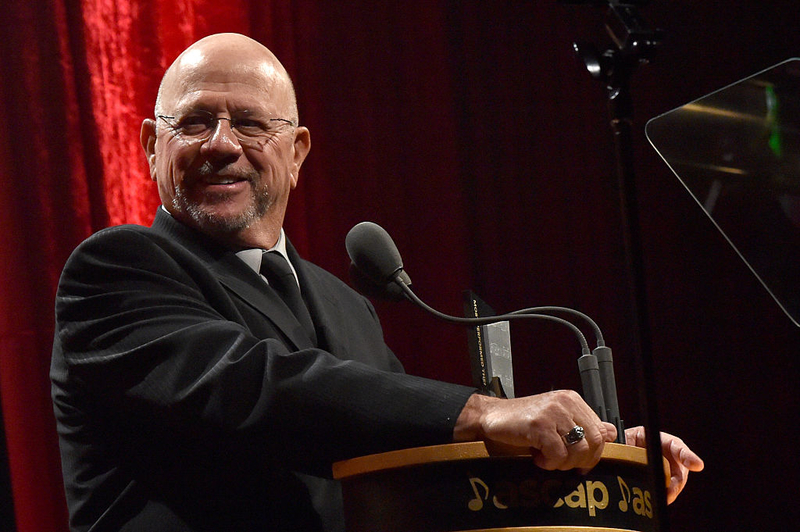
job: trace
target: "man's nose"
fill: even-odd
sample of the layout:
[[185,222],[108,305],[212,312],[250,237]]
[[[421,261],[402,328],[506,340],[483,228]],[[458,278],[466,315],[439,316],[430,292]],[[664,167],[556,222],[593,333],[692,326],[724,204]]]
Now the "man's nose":
[[203,145],[203,149],[211,155],[226,157],[237,157],[242,154],[243,149],[231,126],[231,119],[223,117],[218,117],[214,128],[211,135]]

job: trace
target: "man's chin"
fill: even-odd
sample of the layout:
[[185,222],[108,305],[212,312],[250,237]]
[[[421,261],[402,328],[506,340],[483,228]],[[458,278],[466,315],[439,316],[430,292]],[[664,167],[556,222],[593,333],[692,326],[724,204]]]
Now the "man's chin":
[[258,217],[255,207],[251,206],[242,211],[235,211],[231,212],[217,208],[208,208],[203,206],[191,205],[186,205],[179,209],[198,229],[204,232],[214,234],[230,234],[240,231],[249,227]]
[[234,195],[223,197],[219,195],[205,195],[198,201],[192,200],[182,190],[175,196],[172,203],[175,211],[181,213],[181,217],[205,233],[223,236],[239,232],[249,227],[268,212],[272,203],[272,199],[265,190],[255,190],[248,201],[242,201],[241,197]]

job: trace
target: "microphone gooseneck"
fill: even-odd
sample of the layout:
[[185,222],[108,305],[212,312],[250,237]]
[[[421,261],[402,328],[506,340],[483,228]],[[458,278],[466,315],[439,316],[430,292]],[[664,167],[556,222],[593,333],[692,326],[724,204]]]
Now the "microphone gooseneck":
[[577,336],[581,345],[582,352],[587,355],[590,354],[590,349],[587,341],[582,331],[572,323],[559,317],[535,313],[512,313],[483,317],[461,317],[445,314],[431,307],[421,300],[402,279],[402,275],[398,275],[395,279],[396,283],[401,286],[408,300],[412,302],[433,315],[445,321],[467,325],[485,325],[505,321],[534,318],[557,322],[571,329]]
[[[571,308],[554,306],[532,307],[489,317],[459,317],[445,314],[429,306],[418,297],[410,287],[412,281],[404,269],[401,256],[391,236],[380,225],[365,221],[356,225],[348,232],[345,242],[347,252],[351,260],[350,274],[355,286],[366,295],[398,301],[404,297],[430,314],[448,322],[474,326],[521,319],[540,319],[558,323],[571,329],[580,342],[582,354],[578,361],[584,393],[584,398],[602,420],[614,423],[618,429],[618,441],[623,442],[623,426],[619,414],[610,348],[606,347],[600,327],[587,315]],[[582,331],[571,322],[551,313],[565,314],[582,320],[590,326],[596,338],[597,348],[592,352]]]

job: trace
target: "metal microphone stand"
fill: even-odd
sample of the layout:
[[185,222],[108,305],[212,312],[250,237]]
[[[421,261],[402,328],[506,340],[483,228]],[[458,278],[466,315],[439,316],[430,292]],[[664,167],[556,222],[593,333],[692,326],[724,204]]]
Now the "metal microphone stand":
[[653,361],[639,216],[636,189],[632,133],[633,109],[630,87],[631,76],[638,66],[650,62],[662,38],[660,30],[651,30],[639,14],[636,7],[648,4],[650,0],[584,0],[560,0],[568,4],[587,4],[606,8],[605,28],[613,44],[601,53],[593,44],[573,43],[575,51],[592,77],[602,83],[607,100],[611,127],[614,136],[626,261],[631,277],[631,308],[634,318],[634,347],[637,351],[638,369],[643,385],[640,389],[640,400],[644,409],[644,424],[646,431],[648,464],[651,472],[655,494],[654,520],[657,530],[669,532],[666,497],[666,480],[662,466],[661,442],[655,390],[655,374]]

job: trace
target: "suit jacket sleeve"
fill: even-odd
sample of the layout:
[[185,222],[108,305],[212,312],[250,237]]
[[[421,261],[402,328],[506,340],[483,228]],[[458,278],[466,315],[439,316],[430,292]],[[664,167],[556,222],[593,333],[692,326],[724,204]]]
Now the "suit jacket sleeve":
[[[57,324],[52,373],[54,400],[59,413],[62,447],[85,437],[69,419],[89,412],[96,430],[119,431],[120,439],[136,440],[136,447],[123,443],[111,452],[125,453],[131,461],[174,460],[176,451],[189,449],[197,461],[225,459],[260,464],[277,461],[290,468],[318,473],[337,459],[389,449],[450,442],[454,423],[472,389],[370,367],[363,352],[338,357],[318,348],[293,350],[280,335],[254,334],[231,295],[200,260],[143,229],[125,226],[100,232],[80,246],[67,263],[59,287],[56,306]],[[360,308],[348,307],[353,320],[368,328],[379,327],[365,300]],[[363,343],[351,349],[387,351],[386,346]]]

